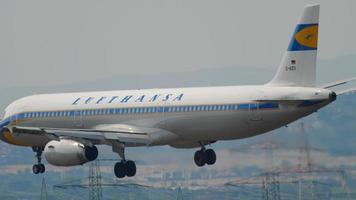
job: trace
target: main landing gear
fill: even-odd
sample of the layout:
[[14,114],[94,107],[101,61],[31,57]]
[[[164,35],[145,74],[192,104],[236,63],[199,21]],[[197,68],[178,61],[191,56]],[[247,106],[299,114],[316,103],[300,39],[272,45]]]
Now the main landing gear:
[[32,170],[34,174],[44,173],[45,171],[45,165],[41,163],[42,157],[42,153],[44,149],[44,147],[32,147],[32,149],[35,153],[36,151],[37,164],[33,165]]
[[114,145],[113,146],[113,151],[118,153],[121,159],[121,161],[116,163],[114,168],[114,172],[117,178],[124,178],[125,176],[130,177],[131,177],[135,176],[136,172],[136,165],[134,161],[128,160],[125,159],[125,155],[124,150],[125,148],[123,144],[116,143],[118,144]]
[[201,167],[205,165],[205,164],[212,165],[216,162],[216,155],[213,149],[206,149],[204,145],[202,145],[201,149],[195,152],[194,159],[195,164],[199,167]]
[[136,166],[135,162],[130,160],[126,160],[122,159],[121,162],[118,162],[115,164],[114,171],[117,178],[124,178],[125,176],[130,177],[131,177],[135,176],[136,172]]

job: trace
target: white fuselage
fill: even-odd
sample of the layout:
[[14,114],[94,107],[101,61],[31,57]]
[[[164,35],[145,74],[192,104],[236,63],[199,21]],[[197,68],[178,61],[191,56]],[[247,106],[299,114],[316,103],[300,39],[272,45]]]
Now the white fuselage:
[[[278,128],[314,112],[332,101],[329,96],[331,91],[318,88],[296,87],[246,86],[228,86],[222,87],[184,88],[164,89],[133,90],[98,92],[50,94],[29,96],[16,101],[6,108],[6,113],[1,126],[16,124],[16,126],[79,129],[92,129],[104,124],[112,124],[129,125],[137,127],[148,127],[166,130],[176,135],[175,139],[158,141],[150,145],[170,145],[181,148],[196,147],[198,141],[209,142],[220,140],[229,140],[250,137]],[[22,134],[15,134],[9,135],[1,135],[2,140],[13,144],[25,146],[44,146],[50,139],[44,135]]]

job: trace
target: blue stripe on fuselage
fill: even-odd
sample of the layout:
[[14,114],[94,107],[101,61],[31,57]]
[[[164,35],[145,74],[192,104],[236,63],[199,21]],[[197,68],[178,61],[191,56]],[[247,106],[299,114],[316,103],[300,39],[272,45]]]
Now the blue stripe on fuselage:
[[305,107],[312,106],[320,103],[324,101],[322,100],[305,100],[298,106]]
[[84,116],[92,116],[115,115],[140,114],[149,113],[170,113],[193,112],[218,111],[256,110],[273,109],[278,109],[280,104],[273,102],[251,102],[253,103],[229,104],[203,105],[180,105],[172,106],[140,107],[120,108],[116,108],[92,109],[88,113],[89,109],[78,110],[56,111],[34,112],[30,112],[22,113],[7,117],[7,118],[0,122],[0,139],[6,142],[8,141],[4,136],[3,128],[9,125],[18,120],[28,119],[66,117],[73,117],[81,115]]
[[248,110],[253,110],[260,109],[258,110],[271,109],[278,109],[280,105],[276,102],[251,102],[253,103],[229,104],[224,104],[202,105],[187,105],[165,106],[136,107],[116,108],[107,108],[87,109],[75,110],[57,111],[33,112],[29,112],[17,114],[13,116],[8,117],[7,119],[0,123],[1,128],[17,120],[28,119],[60,117],[92,116],[113,115],[139,114],[152,113],[169,113],[192,112],[217,111],[225,111]]

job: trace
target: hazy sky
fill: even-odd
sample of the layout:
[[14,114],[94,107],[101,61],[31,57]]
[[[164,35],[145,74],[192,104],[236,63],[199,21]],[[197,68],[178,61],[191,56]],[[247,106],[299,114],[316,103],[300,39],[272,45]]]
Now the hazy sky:
[[267,1],[247,0],[241,1],[233,0],[229,1],[189,0],[170,1],[166,0],[119,1],[77,0],[30,0],[0,0],[0,60],[1,72],[0,87],[32,85],[52,85],[98,79],[117,74],[155,74],[231,66],[242,67],[259,67],[276,68],[286,48],[301,10],[305,4],[321,2],[319,53],[319,59],[332,59],[339,56],[356,55],[356,11],[356,0],[323,0],[319,1],[301,0],[271,0]]

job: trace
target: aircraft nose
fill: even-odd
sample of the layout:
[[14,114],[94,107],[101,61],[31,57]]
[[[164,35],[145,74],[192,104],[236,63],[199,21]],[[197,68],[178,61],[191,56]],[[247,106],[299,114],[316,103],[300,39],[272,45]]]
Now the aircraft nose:
[[330,92],[329,95],[329,100],[331,101],[335,101],[337,97],[336,93],[334,92]]

